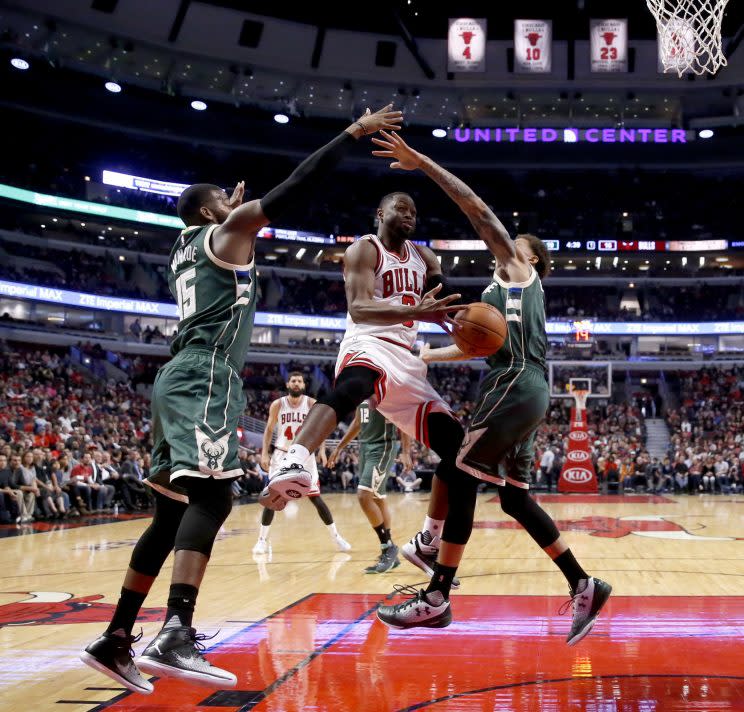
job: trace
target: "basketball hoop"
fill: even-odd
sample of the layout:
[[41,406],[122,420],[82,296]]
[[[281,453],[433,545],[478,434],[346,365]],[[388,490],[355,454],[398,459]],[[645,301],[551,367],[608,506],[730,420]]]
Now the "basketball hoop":
[[720,67],[728,65],[722,49],[721,29],[724,11],[729,0],[646,0],[647,6],[655,17],[659,40],[659,55],[665,72],[676,71],[680,77],[688,70],[700,75],[707,73],[714,74]]
[[586,409],[586,403],[587,399],[590,394],[589,390],[575,388],[571,390],[571,394],[574,398],[576,405],[576,409],[577,413],[578,413]]

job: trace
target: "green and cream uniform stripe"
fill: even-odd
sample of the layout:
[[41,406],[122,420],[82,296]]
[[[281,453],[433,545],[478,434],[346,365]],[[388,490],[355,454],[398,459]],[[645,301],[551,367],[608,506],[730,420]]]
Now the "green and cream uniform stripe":
[[399,450],[397,427],[388,421],[376,410],[370,409],[369,404],[366,400],[359,406],[360,426],[359,438],[360,448],[360,476],[359,489],[373,491],[378,497],[385,497],[385,486],[388,476]]
[[[508,333],[502,348],[488,358],[487,362],[491,370],[484,381],[484,388],[479,405],[474,415],[471,428],[475,428],[486,420],[503,399],[508,397],[511,387],[525,371],[538,369],[544,373],[546,366],[547,338],[545,330],[545,305],[543,288],[535,270],[531,268],[530,277],[523,282],[504,282],[494,271],[493,279],[482,295],[482,301],[493,305],[505,315]],[[495,402],[489,396],[497,392],[501,394]]]

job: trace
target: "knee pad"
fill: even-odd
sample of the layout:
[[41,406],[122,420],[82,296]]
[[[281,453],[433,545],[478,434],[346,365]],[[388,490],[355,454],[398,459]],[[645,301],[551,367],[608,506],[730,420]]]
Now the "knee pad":
[[502,510],[521,524],[528,533],[542,549],[555,542],[560,535],[554,521],[538,504],[529,494],[528,490],[511,485],[507,483],[506,486],[497,487],[501,503]]
[[528,499],[528,491],[508,484],[504,486],[497,487],[502,511],[508,515],[516,519],[525,509]]
[[139,573],[148,576],[156,577],[174,546],[177,531],[187,507],[185,503],[173,499],[154,491],[155,509],[153,519],[134,547],[130,561],[130,568]]
[[333,391],[321,398],[317,402],[331,407],[337,415],[337,422],[344,420],[355,410],[358,405],[375,393],[375,384],[379,374],[364,366],[351,366],[342,370],[337,379]]
[[449,509],[445,523],[442,536],[445,541],[464,546],[468,541],[472,531],[477,495],[477,488],[479,481],[475,478],[463,473],[462,479],[450,486],[448,492],[448,499]]
[[210,478],[188,478],[184,484],[189,496],[189,505],[184,514],[176,536],[174,548],[177,551],[183,550],[196,551],[209,557],[217,534],[232,509],[232,480]]
[[444,413],[437,412],[429,415],[428,420],[429,439],[431,444],[431,448],[441,459],[436,468],[436,476],[449,485],[458,484],[464,477],[471,478],[466,473],[458,468],[456,460],[458,452],[464,438],[464,430],[459,421]]

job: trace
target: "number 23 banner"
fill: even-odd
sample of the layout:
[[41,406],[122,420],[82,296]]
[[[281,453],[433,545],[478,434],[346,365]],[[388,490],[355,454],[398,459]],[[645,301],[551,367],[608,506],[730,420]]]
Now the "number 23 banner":
[[514,45],[515,51],[515,73],[550,73],[552,69],[552,21],[546,20],[518,20],[515,23]]
[[590,24],[591,50],[591,72],[627,72],[628,68],[627,60],[628,46],[627,19],[591,19]]

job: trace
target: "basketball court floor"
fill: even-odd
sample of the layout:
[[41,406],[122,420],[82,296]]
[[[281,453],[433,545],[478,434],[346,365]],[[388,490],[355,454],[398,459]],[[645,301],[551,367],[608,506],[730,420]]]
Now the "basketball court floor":
[[[563,578],[534,543],[501,512],[494,492],[480,494],[474,534],[461,570],[462,588],[453,595],[453,624],[444,630],[389,630],[375,619],[376,604],[393,598],[393,583],[421,585],[424,577],[406,562],[387,575],[367,576],[361,571],[377,557],[378,545],[352,494],[327,496],[341,532],[353,545],[351,553],[336,552],[313,507],[307,502],[291,503],[271,528],[272,553],[256,561],[252,555],[261,509],[256,503],[235,507],[219,540],[198,601],[196,619],[200,632],[217,635],[208,642],[210,660],[238,674],[236,690],[222,692],[161,679],[150,696],[129,693],[78,661],[78,650],[104,628],[118,596],[122,575],[145,519],[101,518],[98,524],[66,528],[49,526],[3,527],[0,605],[0,710],[44,712],[199,710],[238,711],[348,710],[358,712],[417,710],[611,711],[744,710],[744,496],[538,496],[557,521],[585,569],[612,583],[614,594],[590,636],[573,648],[565,646],[570,614],[558,615],[568,596]],[[390,495],[395,537],[400,544],[420,527],[426,508],[427,494]],[[141,619],[144,638],[136,647],[138,652],[160,627],[170,571],[170,559]]]

